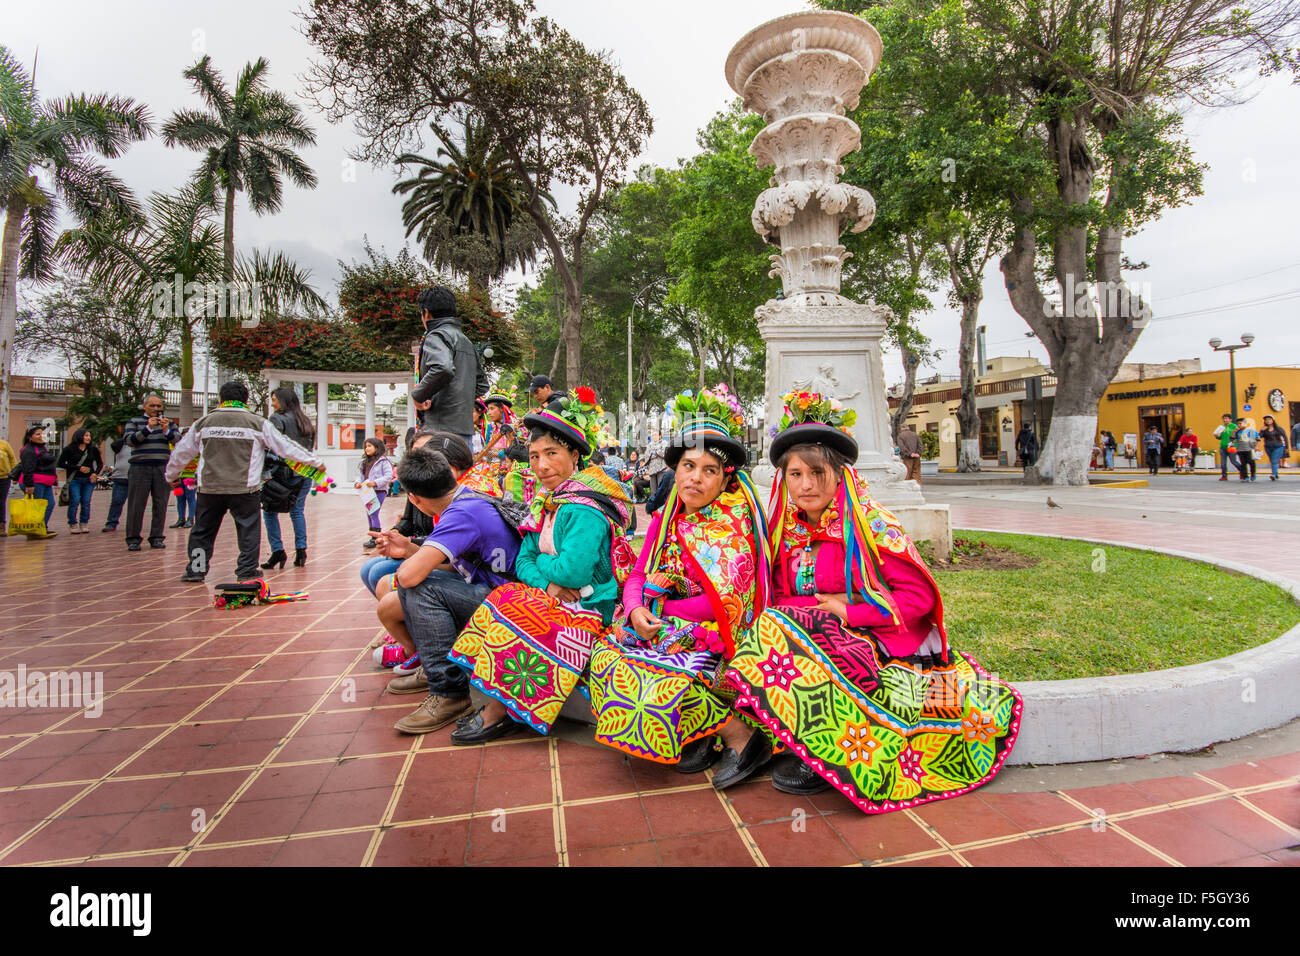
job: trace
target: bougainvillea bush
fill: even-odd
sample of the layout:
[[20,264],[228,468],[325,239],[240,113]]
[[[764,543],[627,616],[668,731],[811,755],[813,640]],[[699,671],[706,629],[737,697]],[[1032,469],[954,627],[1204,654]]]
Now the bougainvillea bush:
[[210,338],[214,354],[223,365],[254,375],[266,368],[277,368],[348,372],[411,371],[412,360],[409,350],[404,354],[395,354],[378,346],[362,327],[352,322],[335,319],[308,319],[278,316],[263,316],[258,326],[246,329],[237,324],[211,329]]

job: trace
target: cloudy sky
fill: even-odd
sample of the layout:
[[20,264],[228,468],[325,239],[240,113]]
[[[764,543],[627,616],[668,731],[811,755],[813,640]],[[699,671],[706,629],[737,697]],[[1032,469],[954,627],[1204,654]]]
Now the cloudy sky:
[[[1227,367],[1226,357],[1213,354],[1206,343],[1214,335],[1234,343],[1243,331],[1258,337],[1241,364],[1300,365],[1300,162],[1300,87],[1276,80],[1255,85],[1256,96],[1244,106],[1190,114],[1187,128],[1198,160],[1209,164],[1203,197],[1154,223],[1126,244],[1129,259],[1151,263],[1135,280],[1148,285],[1156,314],[1129,360],[1153,362],[1200,357],[1205,368]],[[295,3],[282,0],[203,2],[152,0],[49,0],[41,4],[8,5],[1,42],[29,66],[37,56],[37,84],[43,96],[109,91],[147,102],[158,125],[176,109],[201,105],[181,73],[206,52],[232,83],[243,64],[261,55],[269,58],[272,85],[301,100],[299,79],[313,51],[300,32]],[[641,161],[665,166],[696,151],[695,132],[733,96],[722,74],[726,55],[739,36],[767,19],[800,9],[799,0],[662,0],[652,5],[621,0],[538,0],[538,7],[591,46],[611,50],[651,108],[657,129]],[[346,154],[355,139],[349,125],[333,126],[311,111],[319,142],[304,154],[321,181],[313,192],[288,188],[281,214],[257,218],[241,203],[236,215],[237,244],[281,249],[311,269],[321,291],[333,292],[338,260],[360,257],[363,236],[393,252],[403,243],[399,198],[390,194],[395,172],[351,163]],[[112,165],[140,195],[177,188],[191,174],[198,154],[166,149],[158,139],[134,147]],[[989,355],[1046,354],[1009,306],[995,263],[986,278],[982,320],[988,327]],[[930,371],[956,374],[957,317],[940,307],[922,321],[923,329],[945,353]],[[897,362],[887,360],[892,382]]]

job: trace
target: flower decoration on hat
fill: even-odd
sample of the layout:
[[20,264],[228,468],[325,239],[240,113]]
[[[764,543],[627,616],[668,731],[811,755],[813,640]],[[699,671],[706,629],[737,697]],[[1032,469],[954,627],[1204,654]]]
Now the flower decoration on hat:
[[561,415],[585,436],[589,446],[593,449],[599,447],[599,435],[603,425],[604,410],[597,401],[597,395],[592,388],[585,386],[575,388],[572,396],[567,396],[560,400]]
[[782,431],[794,425],[814,423],[828,425],[851,436],[850,430],[856,422],[857,417],[855,409],[846,408],[836,399],[824,396],[816,392],[792,391],[782,396],[785,406],[782,418],[776,430]]
[[694,419],[710,418],[722,424],[733,438],[743,438],[745,424],[744,411],[739,401],[729,390],[725,382],[703,390],[697,394],[690,390],[682,391],[668,406],[674,418],[675,427],[681,428]]

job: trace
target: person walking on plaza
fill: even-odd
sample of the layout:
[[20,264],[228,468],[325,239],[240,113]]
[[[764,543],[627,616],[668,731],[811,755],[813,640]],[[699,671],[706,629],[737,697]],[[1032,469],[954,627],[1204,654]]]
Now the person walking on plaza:
[[46,538],[58,533],[49,529],[49,520],[55,507],[55,489],[57,485],[56,456],[47,449],[43,426],[34,426],[27,429],[19,454],[20,484],[24,491],[46,501],[45,517]]
[[1222,417],[1222,424],[1215,429],[1212,435],[1220,441],[1220,456],[1221,474],[1220,481],[1227,481],[1229,464],[1234,470],[1239,468],[1235,454],[1233,442],[1233,437],[1237,427],[1234,423],[1230,414],[1225,413]]
[[907,472],[904,480],[914,480],[919,484],[921,480],[921,468],[922,446],[920,437],[906,422],[900,429],[897,440],[899,456],[907,467]]
[[7,440],[0,438],[0,536],[8,536],[8,510],[7,503],[11,482],[10,474],[18,467],[18,457]]
[[1236,430],[1233,436],[1233,442],[1238,460],[1238,467],[1241,481],[1255,482],[1257,470],[1254,453],[1260,439],[1260,434],[1243,418],[1238,418],[1236,422]]
[[1158,430],[1155,425],[1151,425],[1143,436],[1143,444],[1148,470],[1151,475],[1158,475],[1165,442],[1164,436]]
[[452,432],[471,444],[474,431],[473,416],[476,398],[488,392],[488,382],[477,351],[463,331],[454,293],[445,287],[435,286],[421,291],[418,299],[426,331],[421,344],[417,368],[418,384],[410,391],[410,398],[419,412],[423,429]]
[[89,533],[90,502],[96,481],[104,466],[99,448],[92,443],[89,430],[81,427],[73,433],[71,441],[63,450],[55,466],[64,469],[69,499],[67,514],[70,532],[74,534]]
[[126,442],[124,425],[117,425],[118,437],[109,443],[114,455],[114,460],[111,470],[112,492],[107,516],[102,532],[113,532],[117,530],[121,515],[128,498],[129,486],[129,465],[133,449]]
[[644,475],[649,481],[649,495],[656,496],[669,471],[664,459],[664,455],[667,448],[667,441],[658,432],[648,441],[644,461]]
[[[270,399],[273,410],[269,420],[282,435],[306,449],[314,448],[316,426],[303,410],[298,394],[291,387],[282,387],[273,391]],[[313,484],[307,477],[297,476],[296,493],[289,515],[295,538],[295,567],[305,566],[308,543],[305,516],[305,503]],[[279,515],[269,511],[263,511],[268,546],[272,550],[268,562],[262,565],[263,569],[268,569],[278,564],[283,567],[286,557],[280,532]]]
[[[168,526],[174,528],[185,528],[192,527],[197,505],[196,476],[197,461],[193,461],[181,472],[181,486],[174,492],[177,508],[177,521]],[[182,430],[181,435],[182,439],[188,431],[188,428]]]
[[1026,422],[1016,437],[1015,448],[1025,470],[1034,465],[1038,456],[1039,446],[1037,437],[1030,424]]
[[158,394],[150,394],[144,399],[143,414],[130,419],[125,430],[126,444],[132,447],[127,504],[126,540],[128,551],[141,551],[141,533],[146,502],[152,498],[152,512],[149,542],[151,547],[157,549],[165,548],[165,528],[170,490],[162,474],[174,446],[180,439],[179,427],[164,415],[164,400]]
[[1264,450],[1270,464],[1271,471],[1270,480],[1278,481],[1280,463],[1288,453],[1288,444],[1286,432],[1276,424],[1275,419],[1270,415],[1265,415],[1263,419],[1263,428],[1259,434],[1264,442]]
[[[386,449],[383,442],[376,438],[367,438],[364,442],[364,456],[359,465],[354,488],[372,488],[377,498],[380,507],[383,503],[394,478],[393,466],[386,456]],[[378,507],[373,511],[368,513],[368,524],[371,531],[381,531],[380,511]],[[376,539],[368,536],[363,545],[367,549],[376,547]]]
[[1115,456],[1118,446],[1117,440],[1111,431],[1108,430],[1103,432],[1103,441],[1102,445],[1106,470],[1113,471]]
[[260,541],[260,487],[267,449],[284,459],[322,470],[326,464],[309,450],[286,438],[272,423],[247,409],[248,388],[239,382],[228,382],[220,387],[218,408],[198,420],[174,449],[164,469],[164,480],[174,486],[186,465],[198,455],[197,484],[197,512],[187,545],[189,560],[182,582],[202,582],[210,568],[216,536],[227,511],[233,516],[240,550],[235,574],[240,581],[257,579]]

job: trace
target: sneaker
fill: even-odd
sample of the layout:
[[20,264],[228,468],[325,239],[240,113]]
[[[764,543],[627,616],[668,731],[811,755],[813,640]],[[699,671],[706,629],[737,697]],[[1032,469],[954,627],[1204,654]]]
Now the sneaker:
[[141,550],[141,546],[139,542],[132,542],[127,545],[127,550],[131,552],[138,552]]
[[394,668],[408,660],[411,656],[399,645],[394,643],[375,648],[372,656],[376,665],[385,668]]
[[166,545],[164,539],[154,539],[149,541],[151,549],[165,549]]
[[204,576],[191,572],[187,572],[179,579],[183,583],[202,583],[206,580]]
[[404,676],[412,674],[421,669],[420,660],[418,654],[407,657],[402,663],[393,666],[393,674],[400,676]]
[[389,694],[408,694],[420,692],[428,693],[428,682],[422,666],[416,668],[412,673],[390,680],[386,689]]
[[454,722],[471,710],[472,703],[469,697],[457,699],[429,695],[414,712],[398,721],[394,726],[400,732],[408,734],[421,734],[435,731]]
[[102,533],[116,532],[117,528],[114,524],[114,526],[105,525],[101,530]]

